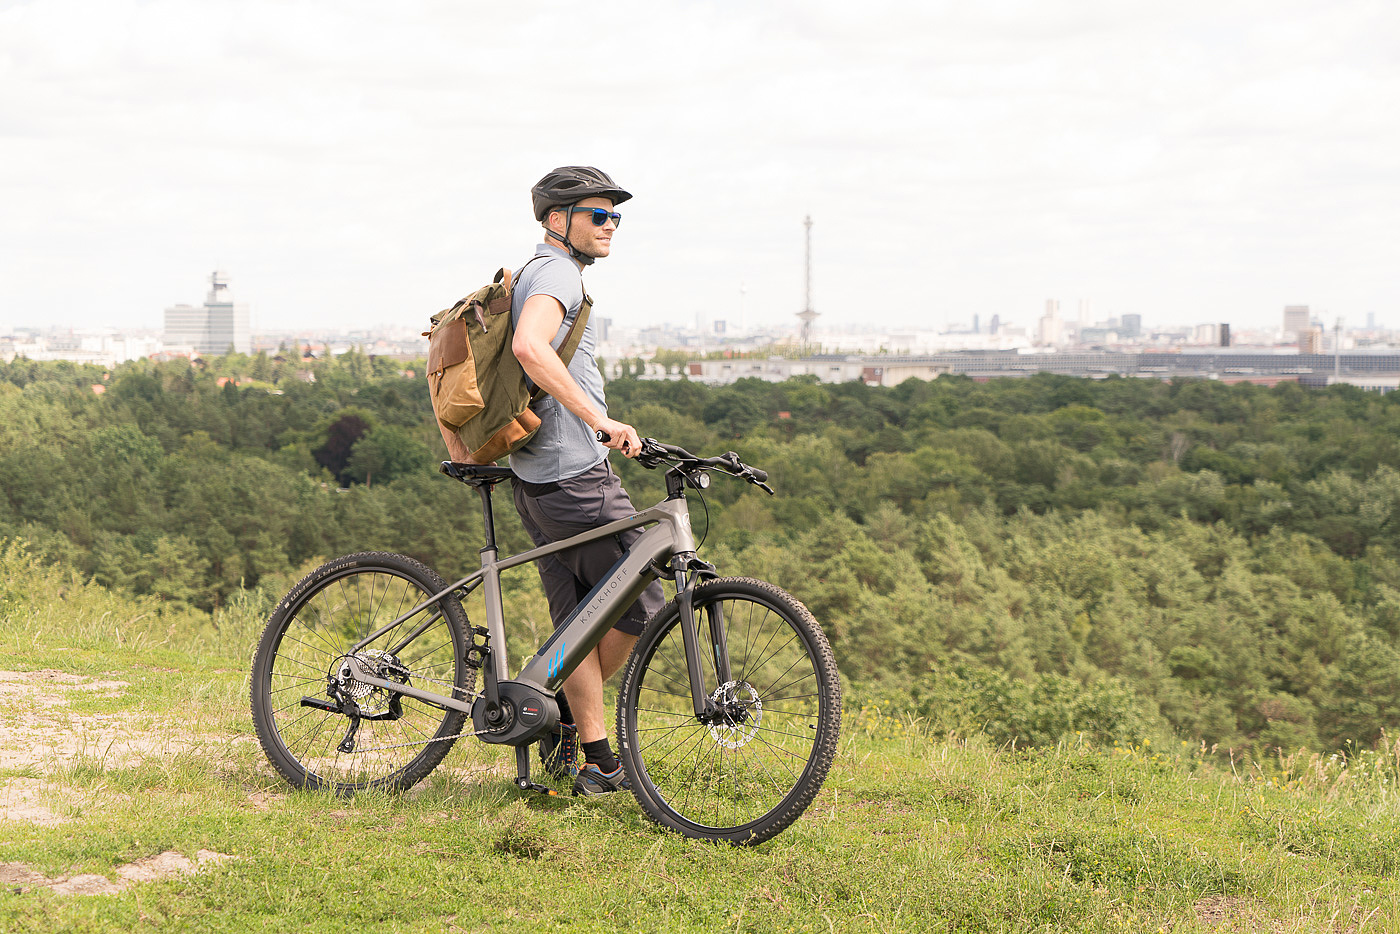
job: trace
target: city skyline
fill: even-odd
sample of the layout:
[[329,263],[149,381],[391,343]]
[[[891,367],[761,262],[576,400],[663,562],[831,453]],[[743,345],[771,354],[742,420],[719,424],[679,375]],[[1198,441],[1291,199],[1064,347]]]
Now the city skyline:
[[[1039,316],[1027,324],[995,314],[984,325],[976,314],[969,321],[940,327],[902,328],[830,319],[803,339],[802,315],[779,325],[742,328],[724,317],[698,315],[692,323],[631,327],[602,316],[602,342],[610,342],[609,332],[628,335],[624,340],[635,346],[674,347],[699,339],[720,346],[754,342],[839,347],[843,340],[870,345],[869,335],[885,335],[872,346],[885,346],[937,336],[951,338],[974,336],[1010,338],[1001,342],[965,343],[962,349],[1027,347],[1072,349],[1087,346],[1140,346],[1156,343],[1285,348],[1325,340],[1339,330],[1350,341],[1361,338],[1363,346],[1400,344],[1400,333],[1369,314],[1364,322],[1349,322],[1307,305],[1287,305],[1273,324],[1241,329],[1230,322],[1151,322],[1134,313],[1102,318],[1092,314],[1092,302],[1079,300],[1077,316],[1067,316],[1057,299],[1046,300]],[[366,326],[308,326],[282,321],[275,327],[261,327],[251,318],[248,303],[232,300],[231,275],[221,268],[207,276],[211,286],[202,307],[181,303],[164,309],[164,327],[130,326],[112,320],[97,326],[33,325],[18,327],[0,321],[0,345],[24,334],[60,339],[66,336],[126,335],[157,339],[178,356],[192,350],[203,356],[218,355],[231,345],[237,352],[249,353],[249,341],[266,350],[270,341],[296,339],[323,343],[362,340],[425,343],[417,326],[399,321]],[[954,341],[943,345],[956,350]]]
[[[367,2],[146,4],[135,0],[0,1],[0,146],[0,322],[89,326],[112,320],[153,326],[208,268],[229,268],[259,327],[271,322],[416,325],[505,266],[519,266],[539,239],[526,202],[530,184],[554,164],[596,163],[633,192],[611,256],[586,272],[600,311],[626,327],[688,321],[717,307],[737,326],[790,326],[805,305],[804,217],[812,216],[812,308],[827,322],[877,316],[892,328],[943,327],[995,316],[1031,328],[1046,298],[1090,301],[1098,319],[1138,313],[1144,322],[1229,323],[1235,331],[1271,326],[1285,304],[1306,304],[1352,323],[1396,316],[1400,284],[1391,273],[1400,221],[1400,174],[1390,157],[1400,136],[1391,114],[1400,89],[1400,8],[1366,0],[1188,1],[1165,8],[1054,2],[1039,4],[760,2],[732,8],[695,1],[619,4],[606,23],[574,24],[578,69],[548,68],[537,37],[550,33],[557,12],[408,1],[389,10]],[[576,93],[559,94],[561,74],[581,83]]]
[[[1020,317],[1010,312],[982,316],[976,312],[961,320],[953,318],[935,324],[926,322],[918,326],[878,325],[830,314],[820,315],[811,326],[813,335],[884,331],[914,331],[949,334],[964,333],[993,334],[998,327],[1037,333],[1053,307],[1066,333],[1120,327],[1122,338],[1131,338],[1148,331],[1173,331],[1225,324],[1239,332],[1298,331],[1297,316],[1304,316],[1311,326],[1331,330],[1340,319],[1346,332],[1389,329],[1388,323],[1373,312],[1353,321],[1328,309],[1302,304],[1287,304],[1277,311],[1274,321],[1242,326],[1228,320],[1216,322],[1200,320],[1150,321],[1140,314],[1100,315],[1091,299],[1079,298],[1069,302],[1049,297]],[[108,321],[96,325],[59,321],[18,326],[25,330],[50,330],[92,331],[108,328],[120,331],[161,331],[177,343],[196,344],[194,339],[170,337],[172,314],[187,318],[192,312],[201,318],[198,326],[206,328],[211,303],[224,303],[241,315],[237,343],[241,346],[248,335],[317,331],[326,333],[358,331],[381,333],[416,328],[417,324],[407,321],[380,321],[346,327],[291,320],[278,321],[274,328],[260,322],[254,304],[241,300],[234,304],[229,296],[232,275],[222,267],[202,277],[213,285],[203,306],[175,303],[166,305],[159,314],[164,323]],[[801,334],[801,315],[793,314],[785,322],[781,314],[766,317],[749,328],[741,324],[742,309],[729,316],[719,306],[696,316],[690,329],[703,331],[720,322],[728,334],[769,333],[786,330]],[[616,326],[637,329],[656,326],[647,322],[632,323],[613,321]],[[17,326],[15,322],[0,319],[0,334]],[[670,322],[671,326],[686,330],[683,322]],[[183,329],[188,326],[183,322],[175,327]]]

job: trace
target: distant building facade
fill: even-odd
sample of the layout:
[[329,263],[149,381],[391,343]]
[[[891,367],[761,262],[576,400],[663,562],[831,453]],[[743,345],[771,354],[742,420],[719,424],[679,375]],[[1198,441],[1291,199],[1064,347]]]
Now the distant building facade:
[[164,342],[168,348],[187,347],[202,355],[218,355],[233,351],[246,354],[251,352],[251,338],[248,305],[234,301],[229,288],[229,278],[226,272],[219,270],[210,275],[211,287],[203,306],[175,305],[165,309]]
[[1060,317],[1060,302],[1055,299],[1047,299],[1046,304],[1046,310],[1044,315],[1039,321],[1037,329],[1036,343],[1040,346],[1053,347],[1059,345],[1063,339],[1063,322]]
[[1291,305],[1285,307],[1283,313],[1283,331],[1298,337],[1311,326],[1310,308],[1306,305]]
[[821,383],[862,381],[870,385],[892,386],[911,378],[929,380],[952,374],[962,374],[977,380],[1029,376],[1040,372],[1099,379],[1114,376],[1155,379],[1191,378],[1273,385],[1284,381],[1319,387],[1342,381],[1374,390],[1400,384],[1400,353],[1303,354],[1234,352],[1158,352],[1136,353],[1106,352],[1029,353],[994,351],[976,351],[915,355],[816,355],[800,359],[748,357],[689,361],[685,371],[689,379],[709,384],[726,384],[749,377],[777,383],[795,376],[816,376]]

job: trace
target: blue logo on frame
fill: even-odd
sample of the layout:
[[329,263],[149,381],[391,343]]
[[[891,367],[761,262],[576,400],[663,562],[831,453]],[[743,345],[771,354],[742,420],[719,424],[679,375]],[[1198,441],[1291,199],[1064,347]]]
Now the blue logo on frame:
[[553,678],[558,672],[562,664],[564,651],[568,642],[561,642],[559,648],[550,660],[548,671],[548,677]]

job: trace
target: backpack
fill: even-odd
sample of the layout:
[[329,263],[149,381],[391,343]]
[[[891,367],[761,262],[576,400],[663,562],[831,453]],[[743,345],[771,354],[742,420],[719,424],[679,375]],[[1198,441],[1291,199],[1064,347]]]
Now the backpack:
[[[514,323],[510,314],[514,277],[508,268],[498,269],[492,282],[431,317],[427,375],[435,415],[445,428],[455,431],[476,462],[486,465],[519,449],[536,433],[541,420],[529,407],[545,393],[531,384],[513,352]],[[593,301],[585,292],[581,307],[557,352],[567,368],[583,336]]]

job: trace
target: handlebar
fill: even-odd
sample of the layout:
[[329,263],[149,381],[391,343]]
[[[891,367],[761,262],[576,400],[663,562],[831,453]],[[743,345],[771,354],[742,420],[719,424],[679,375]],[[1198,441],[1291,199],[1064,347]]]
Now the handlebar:
[[[775,491],[767,486],[768,472],[743,463],[736,452],[730,451],[716,457],[699,457],[678,446],[663,443],[653,438],[641,438],[641,452],[636,457],[637,462],[648,469],[654,469],[666,463],[687,473],[698,471],[718,471],[747,481],[763,489],[771,495]],[[595,435],[600,442],[605,443],[612,437],[600,428]]]

